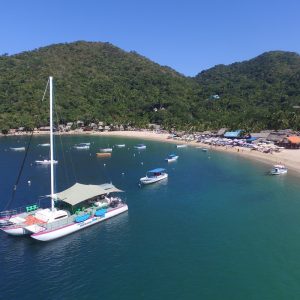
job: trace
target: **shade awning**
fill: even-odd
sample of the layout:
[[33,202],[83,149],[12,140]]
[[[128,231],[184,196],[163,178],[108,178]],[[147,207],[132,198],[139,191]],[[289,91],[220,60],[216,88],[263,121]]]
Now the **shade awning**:
[[122,190],[117,189],[114,185],[106,183],[107,184],[95,185],[88,185],[77,183],[74,184],[74,185],[67,189],[59,193],[56,193],[56,199],[60,200],[69,204],[73,206],[89,199],[96,197],[100,195],[103,195],[114,192],[122,192]]
[[300,137],[298,136],[290,136],[286,138],[289,139],[287,140],[294,144],[299,144],[300,142]]

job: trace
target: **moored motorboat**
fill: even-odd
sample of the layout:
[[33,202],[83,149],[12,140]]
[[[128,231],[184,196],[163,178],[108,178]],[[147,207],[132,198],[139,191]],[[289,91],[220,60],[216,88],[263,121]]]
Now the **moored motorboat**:
[[45,143],[41,144],[38,144],[38,146],[45,147],[50,147],[50,143]]
[[25,147],[10,147],[10,150],[15,151],[25,151]]
[[112,155],[112,153],[107,152],[109,153],[103,152],[99,152],[95,154],[97,155],[96,156],[100,158],[102,158],[111,157]]
[[111,148],[100,148],[100,150],[99,148],[100,152],[107,153],[112,152],[113,149]]
[[90,149],[90,143],[80,143],[75,145],[74,144],[74,148],[78,150],[86,150]]
[[145,184],[143,185],[154,183],[164,179],[168,178],[168,174],[166,173],[166,169],[161,168],[157,168],[152,170],[151,170],[147,172],[145,177],[140,178],[140,183]]
[[168,162],[172,162],[177,161],[177,160],[179,156],[175,154],[170,154],[165,160]]
[[139,150],[143,150],[146,149],[146,145],[142,144],[137,144],[139,145],[135,145],[134,148]]
[[116,144],[115,146],[118,148],[123,148],[127,145],[123,144]]
[[[42,160],[35,160],[35,164],[40,165],[49,165],[51,164],[51,160],[47,160],[46,159]],[[57,164],[58,162],[57,160],[53,160],[53,164]]]
[[270,172],[271,175],[279,175],[286,174],[288,170],[286,166],[279,164],[278,165],[274,165]]
[[185,148],[188,146],[185,144],[180,144],[176,145],[176,148]]

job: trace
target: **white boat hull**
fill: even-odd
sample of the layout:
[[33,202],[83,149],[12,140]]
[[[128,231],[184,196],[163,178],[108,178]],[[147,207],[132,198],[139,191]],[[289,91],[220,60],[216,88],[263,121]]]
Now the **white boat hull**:
[[178,157],[177,155],[176,157],[170,158],[166,158],[167,163],[168,162],[172,162],[177,161]]
[[90,149],[90,146],[74,146],[75,149],[80,150],[86,150]]
[[99,152],[108,153],[112,152],[112,148],[103,148],[99,150],[101,151]]
[[168,178],[168,174],[162,174],[162,175],[154,177],[146,177],[148,176],[140,178],[140,182],[145,185],[154,183],[162,180]]
[[104,217],[96,217],[94,216],[90,218],[83,222],[70,224],[58,229],[41,231],[33,234],[31,236],[33,239],[41,241],[50,241],[70,234],[80,230],[98,223],[103,221],[120,214],[124,212],[128,211],[128,207],[125,203],[123,206],[117,208],[110,211],[106,213]]
[[270,173],[272,175],[282,175],[287,173],[287,170],[275,171],[272,170]]
[[[40,165],[50,165],[51,163],[51,161],[49,160],[45,160],[41,161],[37,160],[36,159],[35,164]],[[53,164],[57,164],[59,162],[55,160],[54,159]]]
[[23,227],[12,226],[10,227],[0,228],[2,231],[10,235],[15,236],[22,236],[27,235],[31,232],[29,232]]

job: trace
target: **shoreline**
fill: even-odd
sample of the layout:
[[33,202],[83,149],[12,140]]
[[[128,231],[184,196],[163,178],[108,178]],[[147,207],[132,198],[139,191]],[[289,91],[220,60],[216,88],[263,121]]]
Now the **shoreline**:
[[[84,131],[78,131],[74,131],[59,133],[59,135],[71,135],[104,136],[112,136],[124,138],[134,138],[144,140],[148,140],[171,143],[174,144],[185,144],[192,147],[201,147],[209,149],[211,151],[215,151],[235,155],[255,161],[269,165],[269,170],[275,164],[281,163],[286,165],[293,175],[300,176],[300,149],[284,149],[280,152],[276,153],[263,153],[255,150],[251,150],[247,148],[235,146],[234,147],[216,146],[209,145],[194,141],[188,141],[176,140],[168,138],[170,134],[168,133],[159,133],[151,131],[110,131],[106,132]],[[46,135],[50,134],[47,132],[35,132],[34,136]],[[14,137],[27,135],[29,134],[16,134],[7,136],[14,136]]]
[[228,153],[243,158],[250,159],[253,161],[259,162],[269,166],[268,171],[275,164],[281,163],[286,165],[291,172],[292,175],[300,176],[300,149],[284,149],[278,153],[263,153],[258,151],[236,146],[232,147],[218,146],[213,146],[194,141],[187,142],[180,140],[168,139],[169,134],[161,133],[137,131],[131,131],[123,132],[114,131],[112,132],[94,133],[91,135],[108,136],[114,136],[126,138],[136,138],[146,140],[150,140],[162,142],[166,142],[174,144],[185,144],[192,147],[201,147],[209,149],[209,151],[215,151],[223,153]]

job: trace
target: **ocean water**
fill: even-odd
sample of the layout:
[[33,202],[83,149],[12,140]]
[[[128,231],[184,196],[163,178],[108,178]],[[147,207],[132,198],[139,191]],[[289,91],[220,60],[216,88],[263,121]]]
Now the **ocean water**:
[[[145,141],[148,149],[139,152],[132,148],[141,140],[104,137],[76,136],[56,137],[57,158],[59,162],[56,168],[57,191],[61,191],[76,182],[93,184],[111,182],[124,191],[122,196],[128,202],[129,212],[66,237],[47,243],[38,242],[26,237],[10,237],[0,231],[0,299],[170,299],[300,299],[300,193],[299,179],[290,175],[274,177],[266,175],[268,166],[244,159],[237,155],[212,152],[205,153],[195,148],[176,149],[173,144]],[[49,148],[37,147],[38,143],[48,142],[46,137],[34,137],[31,148],[12,207],[35,202],[40,196],[49,194],[50,189],[49,174],[50,168],[46,166],[34,166],[34,160],[47,157]],[[0,138],[0,209],[3,209],[9,199],[24,153],[8,151],[9,147],[24,146],[27,138]],[[148,169],[166,166],[169,176],[168,181],[140,188],[138,181]],[[95,158],[96,149],[111,146],[119,143],[126,143],[126,148],[113,150],[112,157],[107,159]],[[87,151],[76,151],[71,147],[78,142],[91,142],[91,149]],[[167,164],[163,159],[172,152],[179,153],[179,161]],[[47,206],[47,200],[40,200]]]

